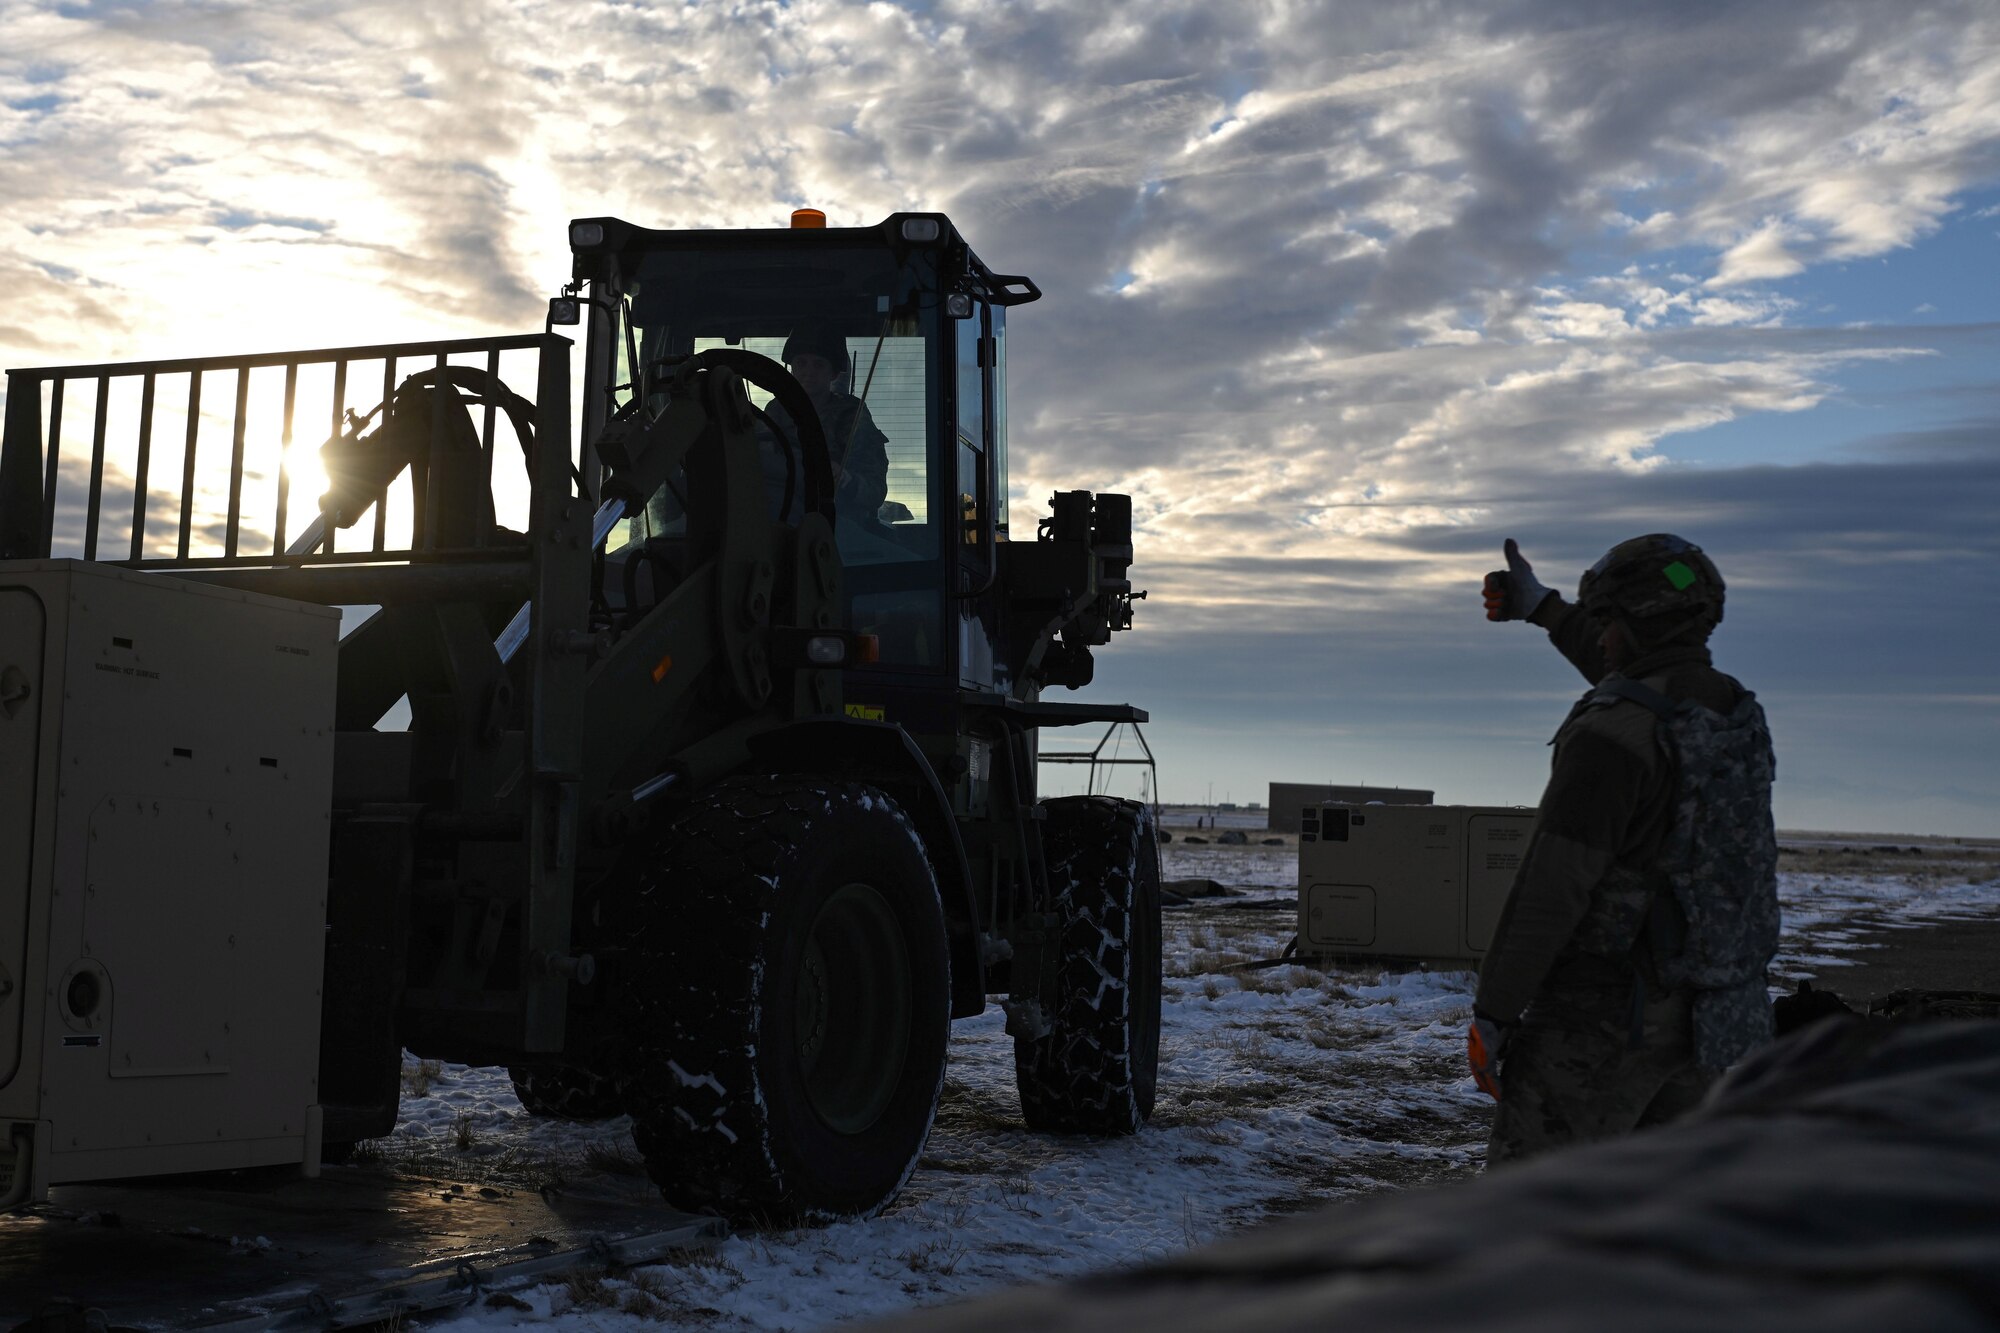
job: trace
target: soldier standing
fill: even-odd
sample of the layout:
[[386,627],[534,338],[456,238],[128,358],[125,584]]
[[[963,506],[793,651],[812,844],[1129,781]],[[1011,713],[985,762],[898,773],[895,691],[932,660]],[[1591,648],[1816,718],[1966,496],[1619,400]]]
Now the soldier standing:
[[1777,944],[1776,844],[1769,802],[1774,765],[1768,728],[1755,696],[1713,666],[1706,640],[1722,618],[1725,585],[1701,549],[1670,534],[1652,534],[1618,544],[1583,576],[1575,605],[1539,583],[1512,538],[1504,544],[1508,569],[1486,576],[1487,618],[1538,624],[1592,685],[1556,734],[1552,770],[1531,839],[1482,968],[1468,1044],[1476,1082],[1499,1101],[1487,1161],[1497,1163],[1670,1120],[1698,1103],[1718,1073],[1771,1035],[1765,969]]

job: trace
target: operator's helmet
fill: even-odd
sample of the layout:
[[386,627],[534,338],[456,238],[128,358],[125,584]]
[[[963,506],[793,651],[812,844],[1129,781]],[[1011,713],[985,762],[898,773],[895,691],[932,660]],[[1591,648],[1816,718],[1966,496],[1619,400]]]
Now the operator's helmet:
[[1583,612],[1601,620],[1615,616],[1632,623],[1650,638],[1666,639],[1698,626],[1706,631],[1723,619],[1725,583],[1712,561],[1695,545],[1673,534],[1655,533],[1620,542],[1582,576],[1577,599]]
[[833,366],[836,376],[846,372],[849,367],[849,354],[845,339],[838,332],[824,326],[806,325],[798,327],[787,339],[780,358],[786,365],[793,365],[800,354],[817,355],[825,359]]

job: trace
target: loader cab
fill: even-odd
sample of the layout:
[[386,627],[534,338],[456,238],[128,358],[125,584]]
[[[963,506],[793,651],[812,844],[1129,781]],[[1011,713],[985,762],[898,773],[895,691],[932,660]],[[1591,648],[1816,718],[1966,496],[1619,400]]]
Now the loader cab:
[[[1005,326],[1007,308],[1040,295],[1030,281],[988,271],[941,214],[896,214],[875,227],[656,232],[611,219],[580,220],[570,225],[576,282],[589,312],[582,439],[593,440],[607,418],[638,401],[657,412],[666,375],[677,362],[711,348],[747,349],[792,368],[819,410],[837,476],[835,535],[843,563],[844,608],[849,627],[878,637],[880,660],[851,674],[850,712],[883,717],[871,694],[886,689],[949,696],[961,685],[1006,690],[992,606],[998,543],[1007,540]],[[797,521],[799,480],[788,447],[792,425],[766,392],[752,387],[770,517]],[[685,524],[673,487],[664,487],[607,542],[608,555],[668,545]],[[924,719],[898,717],[924,731]]]

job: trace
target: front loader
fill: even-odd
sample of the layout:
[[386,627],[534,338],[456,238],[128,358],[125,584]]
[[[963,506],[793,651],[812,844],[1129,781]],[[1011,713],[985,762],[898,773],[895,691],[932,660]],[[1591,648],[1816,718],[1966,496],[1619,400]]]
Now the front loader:
[[1038,798],[1035,761],[1039,728],[1145,719],[1138,709],[1043,701],[1044,688],[1087,683],[1094,649],[1131,624],[1131,509],[1126,497],[1060,491],[1038,532],[1013,540],[1006,503],[1005,315],[1040,291],[983,265],[943,215],[898,213],[875,227],[656,232],[606,217],[572,222],[573,274],[539,335],[9,372],[0,488],[0,1203],[12,1206],[68,1181],[328,1159],[395,1126],[402,1054],[508,1068],[529,1111],[583,1119],[629,1112],[647,1169],[672,1203],[742,1217],[866,1215],[888,1201],[915,1165],[940,1096],[949,1021],[1005,1004],[1027,1124],[1060,1133],[1130,1134],[1151,1114],[1157,1068],[1160,956],[1157,844],[1147,808],[1102,797]]

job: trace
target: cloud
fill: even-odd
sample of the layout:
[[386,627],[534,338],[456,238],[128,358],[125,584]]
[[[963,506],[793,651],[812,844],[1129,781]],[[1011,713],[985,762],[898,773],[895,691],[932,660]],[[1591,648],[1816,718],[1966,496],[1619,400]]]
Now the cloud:
[[[917,204],[998,217],[976,229],[990,249],[1015,243],[1071,291],[1111,286],[1147,314],[1209,315],[1231,293],[1278,338],[1329,327],[1353,347],[1451,338],[1518,314],[1580,244],[1724,246],[1717,282],[1764,280],[1808,262],[1788,241],[1822,253],[1874,253],[1920,236],[1992,150],[1978,115],[2000,96],[1973,72],[1995,41],[1991,22],[1951,4],[1890,24],[1869,5],[1770,5],[1750,24],[1726,10],[1623,6],[1614,22],[1590,7],[1447,5],[1422,24],[1359,5],[1216,12],[1188,3],[1068,8],[813,3],[701,5],[671,10],[478,4],[222,8],[184,3],[72,6],[10,17],[18,64],[0,83],[30,100],[84,93],[37,115],[7,183],[17,220],[49,200],[155,233],[155,252],[202,240],[196,219],[257,214],[321,221],[352,257],[338,262],[445,320],[530,308],[565,214],[620,210],[661,225],[766,222],[788,201],[821,200],[846,222]],[[1613,215],[1647,217],[1646,228],[1613,227]],[[275,185],[286,207],[258,203]]]
[[1716,274],[1709,283],[1717,287],[1786,278],[1802,271],[1806,265],[1787,248],[1788,239],[1793,233],[1784,223],[1772,219],[1723,254]]
[[0,255],[0,289],[9,293],[6,305],[0,312],[0,347],[44,357],[64,355],[85,345],[79,334],[98,340],[115,337],[130,327],[102,284],[57,265],[23,263],[12,256]]
[[[1093,695],[1147,705],[1156,720],[1149,730],[1167,791],[1196,792],[1207,777],[1241,791],[1309,773],[1436,788],[1447,802],[1532,802],[1546,772],[1545,741],[1583,685],[1531,627],[1485,624],[1476,592],[1483,572],[1499,565],[1502,538],[1517,537],[1545,583],[1572,595],[1578,573],[1616,541],[1643,531],[1676,530],[1714,555],[1729,585],[1728,614],[1714,641],[1719,664],[1758,692],[1772,716],[1780,757],[1780,824],[1798,827],[1882,827],[1964,833],[1993,829],[1991,812],[1970,795],[1991,789],[1991,660],[2000,636],[1975,613],[2000,550],[1989,516],[2000,503],[2000,453],[1990,447],[1999,418],[1987,416],[1985,450],[1929,449],[1930,441],[1878,441],[1888,458],[1877,463],[1545,474],[1494,496],[1479,521],[1383,529],[1354,560],[1298,560],[1218,550],[1165,566],[1142,544],[1134,578],[1154,588],[1132,634],[1102,651]],[[1236,604],[1231,615],[1157,593],[1160,586],[1205,589]],[[1864,794],[1841,785],[1867,772]]]
[[[1781,590],[1815,598],[1838,595],[1845,611],[1889,608],[1919,639],[1932,639],[1942,611],[1969,595],[2000,547],[1987,516],[2000,501],[2000,464],[1990,446],[2000,435],[2000,421],[1990,417],[1937,430],[1876,439],[1873,461],[1749,467],[1673,466],[1626,472],[1521,469],[1493,475],[1486,495],[1449,504],[1413,495],[1340,507],[1366,539],[1311,555],[1214,542],[1142,542],[1135,575],[1154,589],[1146,615],[1186,629],[1277,628],[1290,623],[1301,606],[1322,605],[1328,633],[1378,614],[1402,621],[1476,578],[1507,536],[1517,536],[1551,574],[1550,586],[1572,587],[1576,573],[1616,542],[1639,531],[1674,530],[1700,542],[1760,596]],[[1973,664],[1984,630],[1947,655]],[[1906,647],[1891,638],[1868,650],[1870,661],[1891,657]]]
[[[664,228],[771,226],[805,203],[849,226],[904,208],[948,210],[997,269],[1033,274],[1049,297],[1013,313],[1010,374],[1017,530],[1027,530],[1050,490],[1080,486],[1133,493],[1158,614],[1181,635],[1310,618],[1316,596],[1382,610],[1381,653],[1434,647],[1383,587],[1429,589],[1498,524],[1629,518],[1690,481],[1665,445],[1728,422],[1801,420],[1911,359],[1973,356],[1984,343],[1954,327],[1833,329],[1807,283],[1830,264],[1921,245],[1971,192],[2000,180],[2000,12],[1967,1],[1773,0],[1758,4],[1517,0],[1221,6],[1189,0],[870,3],[812,0],[577,6],[538,0],[243,5],[94,3],[0,6],[1,356],[11,365],[472,334],[540,327],[542,299],[569,277],[564,222],[605,213]],[[1886,413],[1866,454],[1964,460],[1992,419],[1978,403],[1946,423],[1903,401]],[[1888,485],[1904,533],[1952,496]],[[1772,548],[1770,578],[1791,578],[1821,552]],[[1865,513],[1826,502],[1799,511],[1868,531]],[[1857,461],[1836,442],[1805,459]]]

